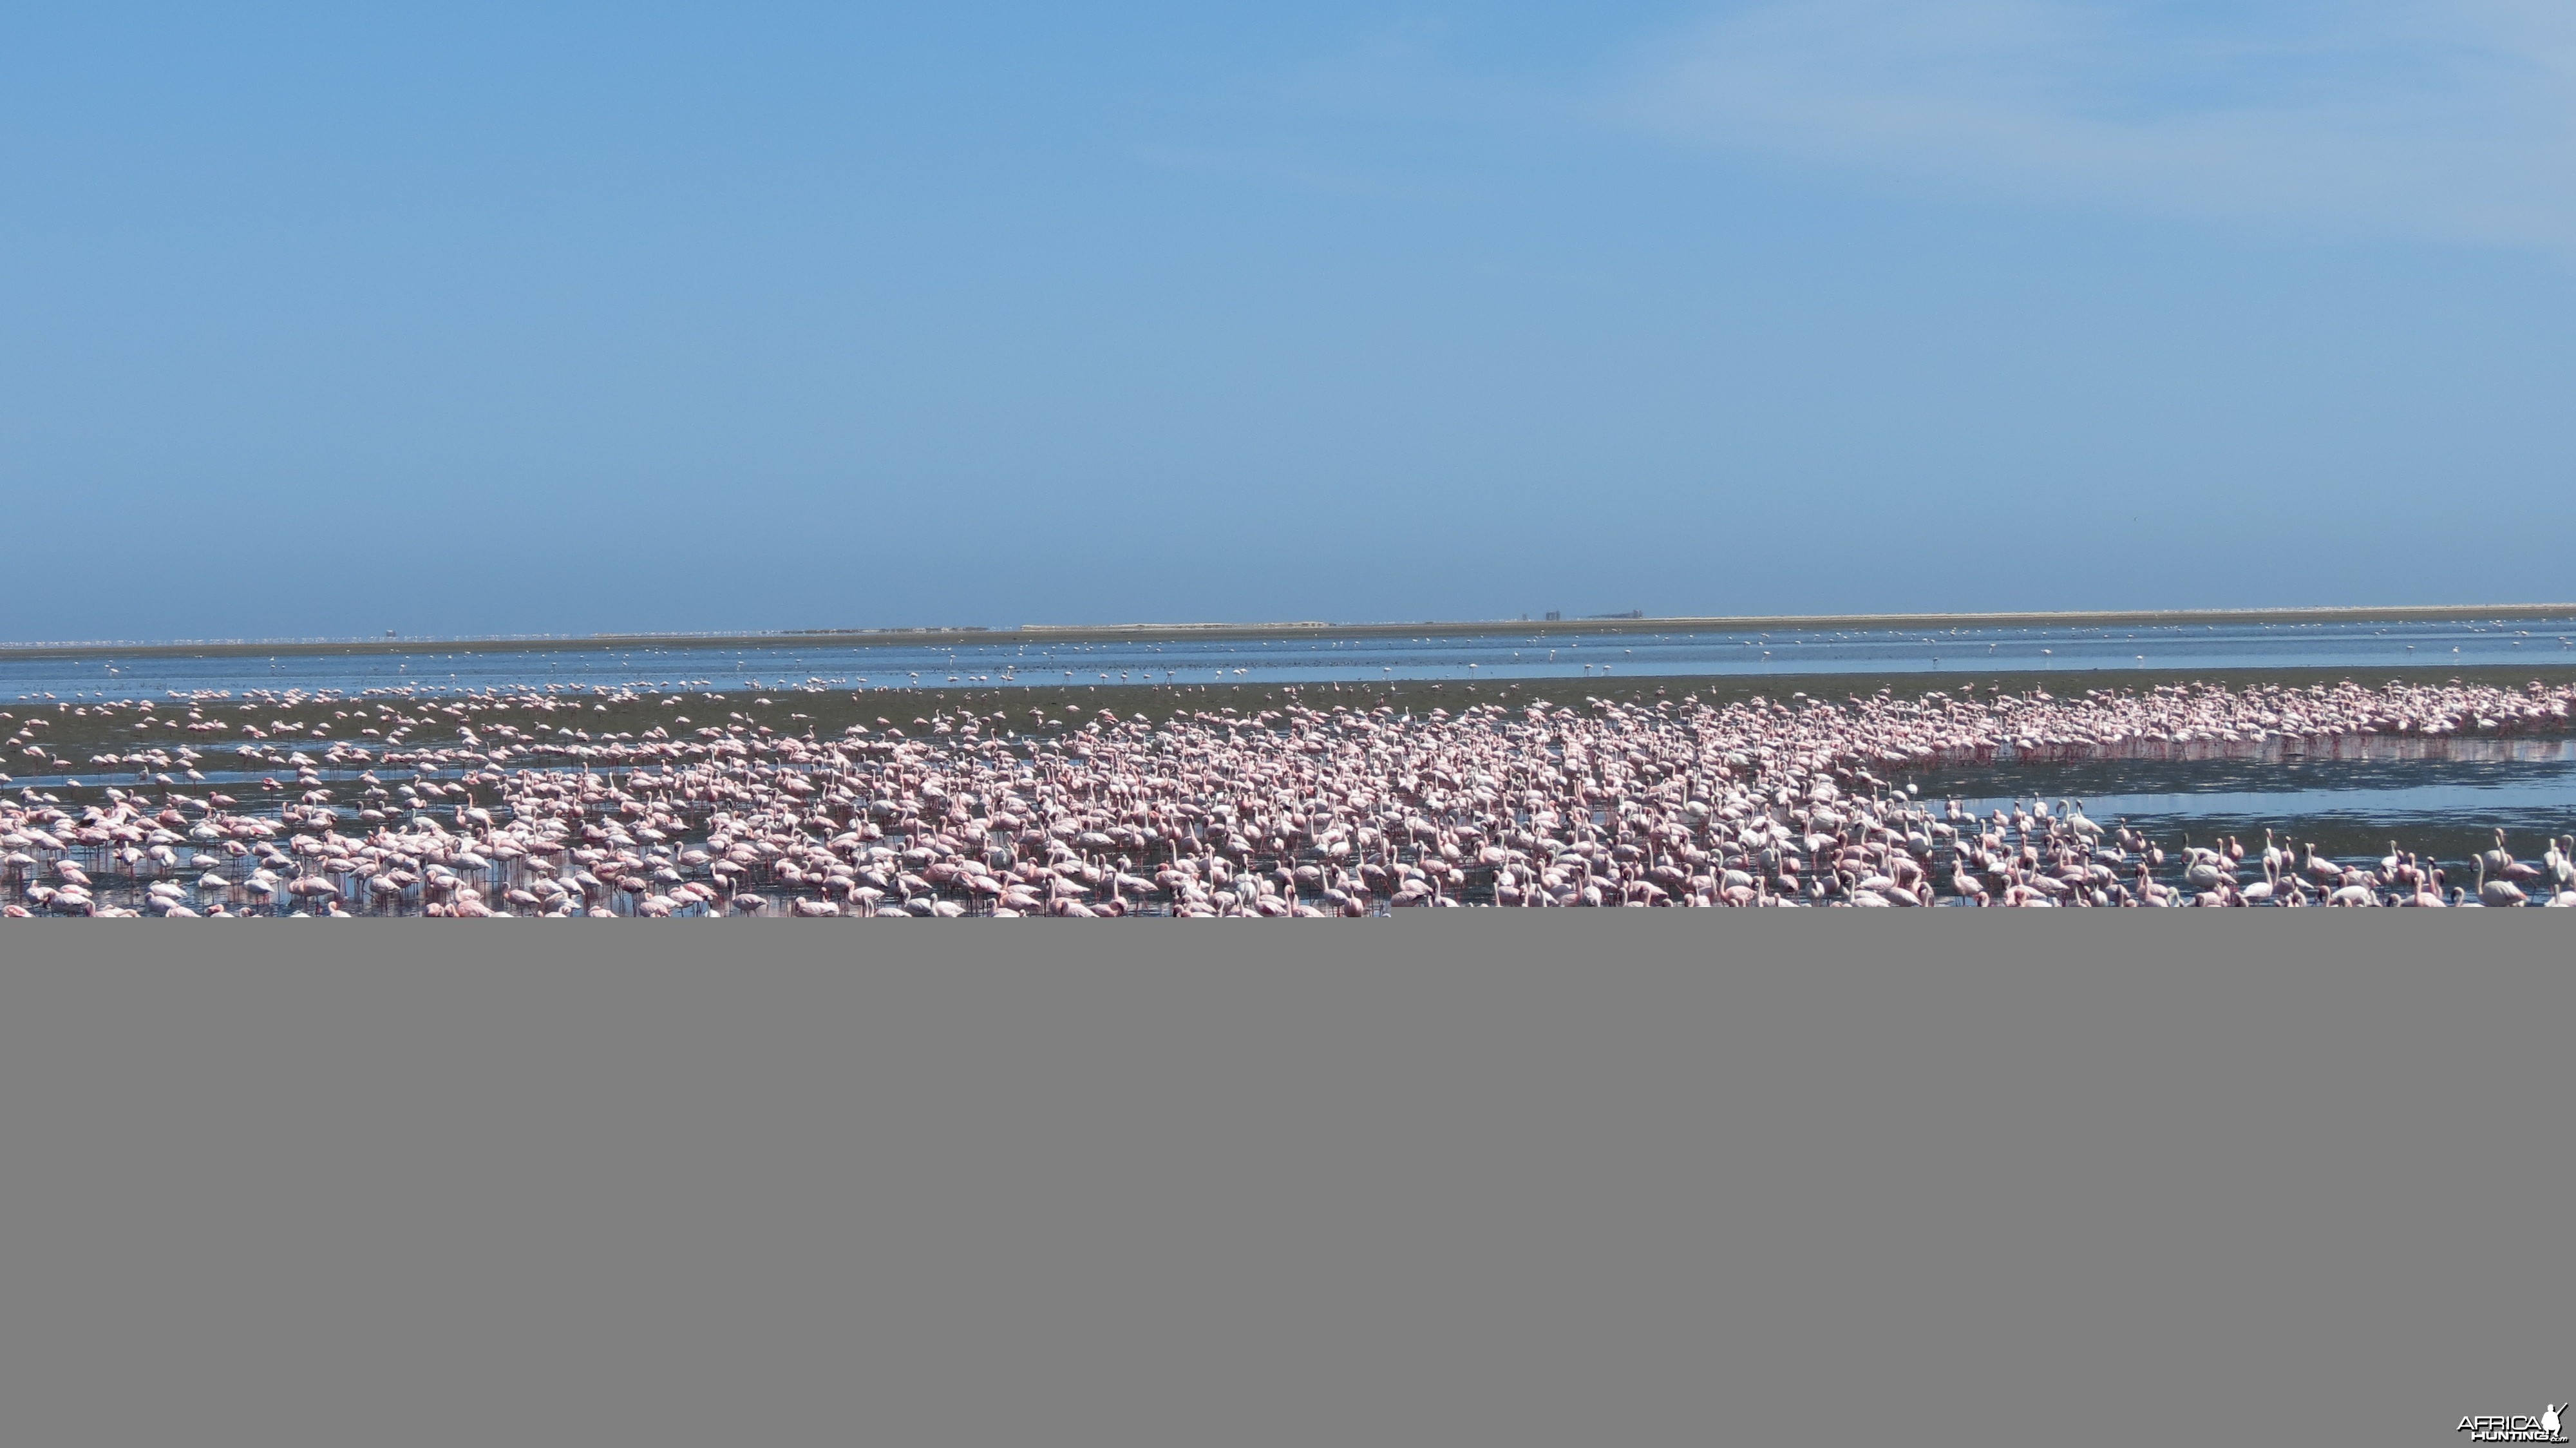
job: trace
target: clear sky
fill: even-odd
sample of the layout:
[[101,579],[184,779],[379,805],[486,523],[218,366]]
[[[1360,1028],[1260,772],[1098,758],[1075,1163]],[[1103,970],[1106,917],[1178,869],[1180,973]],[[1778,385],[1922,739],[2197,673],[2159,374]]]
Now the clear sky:
[[17,5],[0,12],[0,633],[27,639],[1300,618],[2463,602],[2576,598],[2576,9],[2558,0],[2079,4],[2048,0],[1523,4],[482,5]]

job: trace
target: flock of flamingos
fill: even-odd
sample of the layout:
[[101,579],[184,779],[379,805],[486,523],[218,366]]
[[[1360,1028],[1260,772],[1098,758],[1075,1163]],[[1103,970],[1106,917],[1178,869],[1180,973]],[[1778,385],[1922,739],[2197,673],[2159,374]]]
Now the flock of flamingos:
[[[1976,816],[1925,796],[1945,764],[2278,757],[2440,757],[2460,740],[2566,733],[2576,686],[2511,690],[2455,684],[2003,692],[1847,698],[1457,701],[1457,710],[1286,698],[1258,712],[977,711],[951,700],[927,717],[825,728],[771,700],[653,691],[181,695],[162,701],[21,704],[1,715],[12,763],[42,776],[92,774],[71,803],[28,784],[0,804],[0,909],[8,916],[1119,916],[1363,916],[1406,907],[1729,906],[2494,906],[2576,904],[2576,837],[2517,860],[2505,840],[2449,870],[2395,847],[2378,860],[2331,860],[2288,841],[2165,846],[2063,801]],[[74,760],[46,741],[78,725],[168,740]],[[606,733],[608,705],[649,727]]]

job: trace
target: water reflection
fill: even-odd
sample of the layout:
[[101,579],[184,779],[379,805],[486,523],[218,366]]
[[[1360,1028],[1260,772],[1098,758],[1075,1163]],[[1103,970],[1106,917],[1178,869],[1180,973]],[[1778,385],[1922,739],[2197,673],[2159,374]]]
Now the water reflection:
[[2459,762],[2124,763],[1942,771],[1918,780],[1928,798],[1958,799],[1967,811],[1982,818],[2033,800],[2080,800],[2087,815],[2107,823],[2124,819],[2167,845],[2187,835],[2205,842],[2216,835],[2258,836],[2268,828],[2339,857],[2380,854],[2393,837],[2407,848],[2458,860],[2490,845],[2493,828],[2505,828],[2526,856],[2540,853],[2546,839],[2576,832],[2576,760],[2563,751],[2556,760]]

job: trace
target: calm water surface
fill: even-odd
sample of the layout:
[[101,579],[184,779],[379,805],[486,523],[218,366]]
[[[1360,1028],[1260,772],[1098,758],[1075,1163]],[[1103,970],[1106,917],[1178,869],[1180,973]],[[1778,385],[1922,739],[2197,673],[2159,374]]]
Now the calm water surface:
[[2107,825],[2124,819],[2168,846],[2185,837],[2201,843],[2231,833],[2258,848],[2263,830],[2272,829],[2338,858],[2384,855],[2389,841],[2448,860],[2462,860],[2492,844],[2491,830],[2505,828],[2517,855],[2538,856],[2549,838],[2576,833],[2576,740],[2547,751],[2556,758],[2497,761],[2138,762],[1944,770],[1910,776],[1927,800],[1955,799],[1980,818],[2036,800],[2080,802],[2086,815]]
[[2576,664],[2576,620],[2550,621],[1976,629],[1933,632],[1731,632],[1338,639],[1287,636],[1216,641],[1016,642],[1009,632],[972,645],[720,648],[673,645],[614,651],[543,645],[483,651],[334,655],[0,658],[0,699],[158,696],[168,690],[469,690],[543,685],[727,688],[888,688],[1071,683],[1304,683],[1373,680],[1559,679],[1762,674],[2065,672],[2134,669],[2390,668],[2414,665]]

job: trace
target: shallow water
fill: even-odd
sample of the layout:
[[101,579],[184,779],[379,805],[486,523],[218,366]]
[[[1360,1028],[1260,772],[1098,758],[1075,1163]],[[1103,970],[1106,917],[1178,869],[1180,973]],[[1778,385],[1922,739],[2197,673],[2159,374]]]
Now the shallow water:
[[465,690],[554,685],[716,689],[869,688],[1126,683],[1315,683],[1375,680],[1559,679],[1761,675],[2234,670],[2502,665],[2576,666],[2576,620],[2542,621],[2003,628],[1931,632],[1799,631],[1330,639],[1284,635],[1266,639],[1025,642],[1004,631],[973,645],[725,648],[674,645],[616,650],[547,645],[455,652],[171,656],[97,655],[0,659],[0,699],[154,697],[170,690]]
[[2553,758],[2515,761],[2348,761],[2124,763],[1945,770],[1913,778],[1928,799],[1955,799],[1980,818],[2045,799],[2053,810],[2075,800],[2089,817],[2108,825],[2125,820],[2169,848],[2186,838],[2202,843],[2231,834],[2257,846],[2267,828],[2338,858],[2378,858],[2394,838],[2406,848],[2459,862],[2490,846],[2494,828],[2505,828],[2518,855],[2538,855],[2551,838],[2576,830],[2576,741],[2550,741]]

